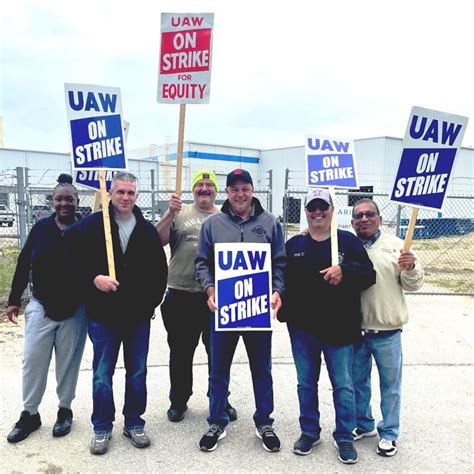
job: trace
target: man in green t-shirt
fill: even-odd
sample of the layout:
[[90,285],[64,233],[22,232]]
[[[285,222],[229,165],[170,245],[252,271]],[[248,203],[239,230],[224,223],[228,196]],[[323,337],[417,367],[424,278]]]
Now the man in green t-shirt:
[[[197,254],[198,237],[202,223],[211,214],[218,210],[215,203],[218,188],[216,176],[211,170],[198,170],[192,178],[193,204],[183,204],[179,195],[173,194],[169,202],[169,207],[156,227],[163,245],[170,244],[171,252],[168,275],[168,290],[161,308],[163,321],[168,334],[168,343],[170,350],[170,397],[171,405],[167,413],[169,421],[176,422],[183,420],[188,400],[192,394],[193,375],[192,370],[194,353],[201,337],[208,355],[208,364],[210,372],[210,313],[207,303],[207,296],[196,279],[194,261]],[[231,421],[237,418],[236,411],[227,401],[226,411]]]

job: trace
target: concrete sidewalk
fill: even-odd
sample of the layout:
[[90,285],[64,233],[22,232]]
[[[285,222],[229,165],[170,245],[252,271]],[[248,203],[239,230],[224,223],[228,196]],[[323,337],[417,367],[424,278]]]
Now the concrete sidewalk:
[[[51,432],[57,409],[54,374],[51,370],[47,390],[40,410],[43,426],[23,442],[13,445],[7,443],[6,436],[21,411],[21,362],[23,327],[0,325],[1,403],[0,434],[1,472],[215,472],[304,472],[308,471],[339,472],[345,471],[444,472],[473,472],[473,299],[460,297],[409,296],[411,319],[404,332],[404,372],[401,437],[398,444],[399,452],[394,458],[382,458],[375,453],[377,438],[369,438],[356,442],[360,462],[348,467],[338,461],[331,437],[334,421],[331,390],[325,367],[320,382],[320,404],[323,442],[308,456],[298,456],[292,453],[293,443],[299,435],[296,378],[286,326],[277,323],[273,341],[273,366],[275,401],[274,425],[283,445],[280,453],[269,453],[263,450],[252,422],[254,404],[250,373],[243,343],[239,344],[232,369],[231,388],[231,401],[238,411],[239,418],[227,428],[227,436],[213,453],[200,452],[198,442],[207,427],[207,370],[205,352],[201,346],[196,354],[195,389],[184,421],[175,425],[167,421],[166,412],[169,405],[168,351],[165,332],[159,314],[153,323],[151,351],[149,357],[147,428],[153,443],[150,448],[138,450],[121,434],[124,369],[120,359],[114,380],[117,411],[117,418],[109,452],[101,457],[89,454],[91,397],[91,345],[88,341],[80,375],[76,399],[73,406],[75,416],[72,432],[64,438],[53,438]],[[380,419],[378,381],[374,375],[373,409],[376,419]]]

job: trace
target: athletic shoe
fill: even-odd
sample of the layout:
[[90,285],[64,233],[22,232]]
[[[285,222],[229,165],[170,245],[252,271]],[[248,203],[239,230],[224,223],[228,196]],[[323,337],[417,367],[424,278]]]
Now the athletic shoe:
[[361,439],[365,437],[372,437],[376,435],[377,434],[377,430],[376,429],[370,430],[372,431],[365,432],[358,428],[355,428],[352,433],[353,433],[354,437],[354,441],[360,440]]
[[201,450],[206,451],[213,451],[217,448],[217,444],[219,440],[221,440],[226,437],[226,431],[218,426],[219,425],[211,424],[208,430],[203,436],[200,441],[199,445]]
[[105,454],[108,450],[109,442],[112,436],[112,432],[98,433],[94,433],[91,442],[90,447],[90,451],[92,454],[99,455]]
[[227,404],[224,410],[226,413],[229,419],[229,421],[236,421],[237,419],[237,412],[235,408],[231,406],[231,405],[228,401]]
[[268,425],[264,425],[256,429],[256,434],[258,438],[262,439],[263,443],[263,448],[270,452],[276,452],[281,450],[281,444],[279,439],[275,433],[272,427]]
[[353,464],[357,463],[358,459],[358,455],[356,450],[352,441],[340,441],[335,443],[335,445],[338,450],[338,458],[342,463],[347,464]]
[[389,440],[382,438],[378,444],[376,452],[380,455],[385,457],[389,457],[394,456],[397,452],[396,442],[393,440]]
[[181,406],[175,406],[172,404],[168,410],[167,413],[168,420],[171,422],[179,422],[183,420],[187,409],[187,405]]
[[57,419],[53,427],[53,437],[61,437],[67,435],[71,430],[72,423],[73,417],[73,413],[70,409],[60,407],[57,414]]
[[303,433],[295,443],[293,448],[293,452],[299,455],[307,455],[311,453],[313,447],[321,443],[320,437],[315,438],[310,436]]
[[138,448],[143,448],[147,447],[151,444],[151,440],[143,428],[129,429],[125,427],[123,429],[123,434],[127,437],[131,439],[134,446]]
[[34,431],[38,429],[41,425],[41,419],[39,413],[32,415],[27,411],[22,411],[19,420],[15,424],[10,432],[7,437],[8,442],[12,443],[16,443],[21,441],[25,439]]

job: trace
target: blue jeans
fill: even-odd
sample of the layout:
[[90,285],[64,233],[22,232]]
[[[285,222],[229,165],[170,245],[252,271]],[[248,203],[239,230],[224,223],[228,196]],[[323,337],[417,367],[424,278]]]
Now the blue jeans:
[[91,419],[95,433],[111,432],[115,418],[115,410],[112,381],[121,344],[123,343],[123,352],[126,375],[125,398],[123,413],[125,420],[124,425],[129,429],[143,428],[145,422],[141,417],[146,410],[147,396],[146,382],[147,368],[147,358],[149,347],[150,321],[124,327],[120,327],[93,320],[88,320],[88,332],[93,345],[94,352],[93,365],[93,411]]
[[297,389],[300,408],[300,415],[299,420],[302,433],[315,438],[319,437],[321,431],[318,392],[318,384],[321,366],[321,354],[323,352],[333,391],[333,400],[336,417],[336,428],[332,435],[336,441],[353,441],[352,431],[355,425],[355,399],[352,378],[353,344],[340,346],[321,342],[316,336],[305,330],[292,325],[288,324],[293,356],[297,372],[298,385]]
[[401,329],[392,331],[381,331],[377,333],[366,333],[362,342],[354,345],[354,386],[356,397],[357,427],[363,431],[372,431],[374,427],[374,419],[372,415],[370,402],[371,398],[371,384],[372,356],[375,360],[379,373],[381,396],[381,411],[383,419],[378,424],[377,429],[381,438],[396,440],[399,435],[401,392],[402,370],[402,360]]
[[243,339],[248,356],[252,379],[256,409],[253,418],[256,426],[272,425],[274,420],[269,416],[273,411],[273,384],[271,372],[271,345],[272,331],[215,332],[214,321],[211,321],[211,373],[209,378],[210,398],[210,415],[208,419],[208,424],[215,424],[223,428],[230,422],[224,408],[227,402],[231,366],[236,347],[240,337]]

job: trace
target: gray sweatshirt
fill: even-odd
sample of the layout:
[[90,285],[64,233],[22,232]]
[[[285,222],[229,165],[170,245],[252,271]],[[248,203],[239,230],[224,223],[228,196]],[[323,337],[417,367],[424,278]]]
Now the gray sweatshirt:
[[209,216],[203,224],[200,231],[198,247],[198,254],[195,260],[196,270],[196,277],[205,292],[208,287],[215,286],[214,273],[214,244],[219,243],[234,242],[271,243],[272,269],[272,285],[273,291],[278,291],[281,295],[284,290],[284,269],[286,265],[286,257],[283,232],[280,223],[272,214],[263,209],[258,199],[253,198],[254,212],[248,219],[243,221],[231,213],[229,201],[225,201],[221,210]]

